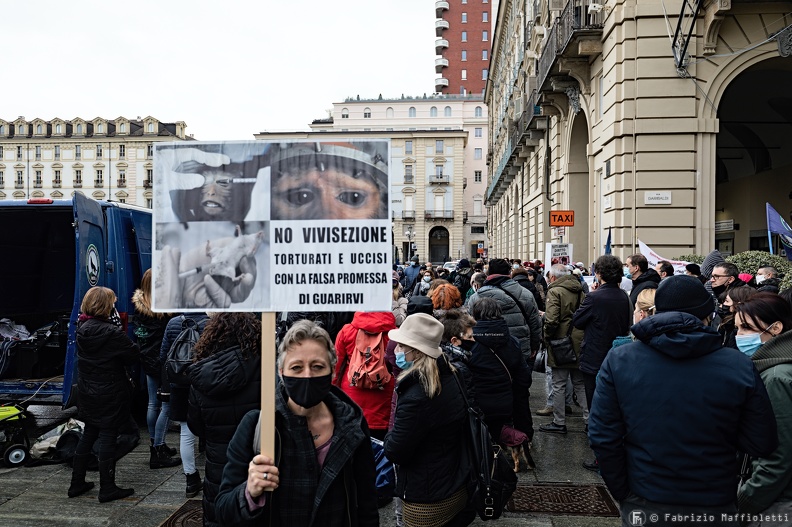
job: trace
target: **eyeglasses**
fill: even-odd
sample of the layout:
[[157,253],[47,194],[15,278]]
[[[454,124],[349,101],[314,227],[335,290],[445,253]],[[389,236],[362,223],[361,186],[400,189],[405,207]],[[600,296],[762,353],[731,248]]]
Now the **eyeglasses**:
[[727,278],[731,276],[732,275],[722,275],[712,274],[711,277],[713,279]]

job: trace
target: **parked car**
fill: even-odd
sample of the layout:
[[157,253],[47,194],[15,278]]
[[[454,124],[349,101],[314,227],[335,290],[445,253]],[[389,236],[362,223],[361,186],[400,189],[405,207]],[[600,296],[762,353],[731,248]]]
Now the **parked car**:
[[448,261],[443,264],[443,267],[452,271],[456,270],[459,260],[451,260],[453,261]]

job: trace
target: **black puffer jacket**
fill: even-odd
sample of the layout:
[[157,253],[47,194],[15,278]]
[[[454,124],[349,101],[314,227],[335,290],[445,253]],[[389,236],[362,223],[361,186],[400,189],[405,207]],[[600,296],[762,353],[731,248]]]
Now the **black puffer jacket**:
[[78,404],[79,418],[88,424],[101,428],[116,428],[127,423],[130,413],[130,403],[132,392],[132,386],[125,370],[126,366],[134,364],[139,358],[138,348],[122,330],[108,320],[97,318],[88,318],[80,321],[76,332],[78,383],[79,397]]
[[204,525],[216,525],[214,504],[222,479],[223,469],[227,461],[226,451],[229,443],[243,417],[251,410],[259,409],[261,392],[260,379],[261,359],[260,355],[245,356],[239,347],[235,346],[208,357],[190,366],[188,373],[190,380],[190,395],[187,421],[192,432],[206,440],[206,477],[203,492]]
[[384,442],[386,457],[398,466],[397,473],[396,495],[409,502],[424,503],[434,503],[451,496],[469,481],[470,467],[465,449],[465,428],[467,424],[467,413],[462,394],[446,360],[437,360],[442,388],[439,394],[430,399],[424,390],[415,371],[400,381],[396,388],[398,399],[394,427],[387,435]]
[[172,315],[152,312],[151,307],[142,290],[138,289],[133,293],[132,302],[135,307],[135,313],[132,319],[132,323],[135,328],[134,332],[137,338],[137,343],[140,349],[140,362],[147,376],[160,377],[162,369],[162,364],[160,358],[160,351],[165,329]]
[[630,294],[630,301],[633,306],[636,304],[638,295],[643,289],[656,289],[661,281],[661,278],[657,272],[653,269],[649,268],[646,272],[644,272],[637,278],[632,281],[633,285]]
[[545,301],[536,286],[535,283],[530,280],[527,275],[523,274],[516,274],[512,279],[529,291],[530,291],[534,298],[539,311],[545,311]]

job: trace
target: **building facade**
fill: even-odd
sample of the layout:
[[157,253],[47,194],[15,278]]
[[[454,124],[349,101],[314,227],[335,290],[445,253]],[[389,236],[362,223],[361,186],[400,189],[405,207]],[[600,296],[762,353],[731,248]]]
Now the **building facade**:
[[349,100],[334,104],[329,118],[313,121],[310,132],[255,134],[256,139],[328,140],[332,136],[358,139],[378,138],[391,140],[390,178],[391,182],[391,211],[395,258],[402,263],[415,253],[423,260],[436,262],[475,257],[488,247],[484,193],[486,189],[486,164],[484,153],[487,147],[487,121],[486,108],[481,97],[432,96],[425,98]]
[[483,94],[488,74],[494,13],[497,8],[497,3],[492,3],[488,0],[440,0],[435,2],[436,19],[435,24],[436,37],[435,52],[438,56],[435,61],[435,69],[438,76],[435,82],[435,91],[447,95]]
[[28,121],[23,116],[11,121],[0,119],[0,199],[69,198],[76,191],[93,198],[129,203],[152,208],[153,146],[155,142],[186,140],[184,122],[163,123],[150,116],[145,118],[130,119],[122,117],[111,120],[100,118],[89,120],[78,118],[67,120],[56,118],[48,121],[38,118]]
[[[727,253],[769,248],[764,211],[768,201],[785,217],[792,216],[792,186],[789,174],[792,163],[792,103],[788,87],[792,86],[791,3],[742,1],[646,3],[633,0],[609,0],[601,4],[572,0],[505,1],[500,2],[485,100],[490,110],[489,178],[487,196],[493,255],[540,258],[547,242],[573,242],[575,259],[590,262],[603,252],[610,229],[614,253],[622,258],[638,250],[638,239],[668,258],[691,253],[705,254],[715,248]],[[548,225],[551,210],[575,211],[575,224],[561,232]]]

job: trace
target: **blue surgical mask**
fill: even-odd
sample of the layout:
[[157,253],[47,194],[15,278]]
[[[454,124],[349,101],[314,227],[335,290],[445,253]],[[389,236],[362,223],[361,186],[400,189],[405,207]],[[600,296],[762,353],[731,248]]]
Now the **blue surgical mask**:
[[429,276],[424,276],[423,280],[428,283],[429,282],[431,282],[432,278]]
[[763,343],[761,340],[761,333],[750,333],[752,334],[740,335],[736,335],[736,344],[740,351],[749,357],[753,356]]
[[632,275],[627,267],[624,267],[623,270],[624,276],[628,279],[632,279]]
[[413,361],[407,361],[405,358],[405,352],[395,351],[395,358],[396,364],[400,369],[405,370],[409,368],[413,365]]

